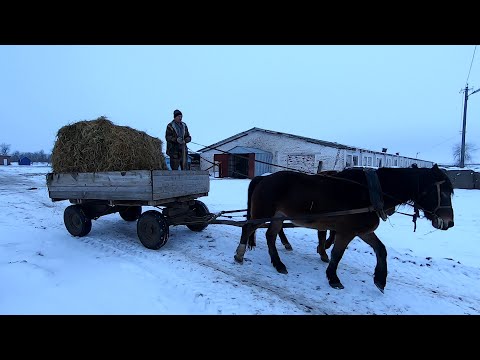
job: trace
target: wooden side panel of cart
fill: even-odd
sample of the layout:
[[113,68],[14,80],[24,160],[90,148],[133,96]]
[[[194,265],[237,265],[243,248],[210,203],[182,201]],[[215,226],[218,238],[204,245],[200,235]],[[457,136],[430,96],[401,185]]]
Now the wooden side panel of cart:
[[209,171],[152,170],[137,170],[135,171],[87,173],[47,173],[47,185],[49,196],[53,201],[70,200],[80,203],[84,200],[107,200],[117,204],[130,203],[155,206],[161,204],[209,195]]

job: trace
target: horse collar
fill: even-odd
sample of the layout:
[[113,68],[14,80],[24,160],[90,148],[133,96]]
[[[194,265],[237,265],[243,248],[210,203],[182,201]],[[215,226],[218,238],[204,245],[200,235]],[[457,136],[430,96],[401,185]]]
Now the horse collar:
[[366,178],[367,182],[367,186],[369,193],[370,201],[374,209],[378,215],[383,221],[387,221],[387,215],[384,210],[384,206],[383,193],[380,182],[378,178],[377,172],[373,169],[366,169],[365,167],[364,171]]

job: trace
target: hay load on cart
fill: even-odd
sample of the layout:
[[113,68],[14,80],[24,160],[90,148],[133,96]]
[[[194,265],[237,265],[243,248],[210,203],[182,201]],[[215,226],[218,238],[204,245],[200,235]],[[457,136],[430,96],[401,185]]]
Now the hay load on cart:
[[[168,171],[162,149],[163,145],[161,140],[126,126],[115,125],[104,116],[91,121],[85,120],[65,126],[58,131],[52,155],[52,172],[47,175],[47,185],[49,196],[53,201],[69,200],[72,204],[65,209],[64,222],[67,229],[73,236],[85,236],[91,232],[92,222],[102,216],[118,212],[125,221],[137,221],[137,235],[144,246],[153,249],[160,249],[168,240],[170,225],[185,225],[193,231],[200,231],[207,227],[210,214],[206,206],[195,198],[209,195],[209,171]],[[153,206],[159,209],[142,212],[142,206]]]
[[153,137],[142,131],[139,131],[127,126],[117,126],[103,115],[95,120],[80,121],[63,127],[58,131],[51,158],[52,169],[54,173],[123,171],[134,170],[166,170],[167,168],[162,150],[163,144],[159,138]]

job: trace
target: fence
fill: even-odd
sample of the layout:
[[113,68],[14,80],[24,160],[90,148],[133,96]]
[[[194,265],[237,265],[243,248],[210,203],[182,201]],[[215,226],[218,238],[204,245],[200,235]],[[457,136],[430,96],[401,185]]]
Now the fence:
[[480,189],[480,173],[472,170],[461,170],[447,169],[443,171],[445,171],[450,179],[452,183],[454,188],[463,189]]

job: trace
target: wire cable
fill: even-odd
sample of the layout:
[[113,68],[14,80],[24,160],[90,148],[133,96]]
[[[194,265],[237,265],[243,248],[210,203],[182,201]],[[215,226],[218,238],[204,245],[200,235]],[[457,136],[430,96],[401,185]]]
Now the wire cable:
[[474,59],[477,46],[476,44],[475,46],[471,62],[470,67],[467,78],[466,82],[466,86],[468,86],[468,82],[470,74]]

